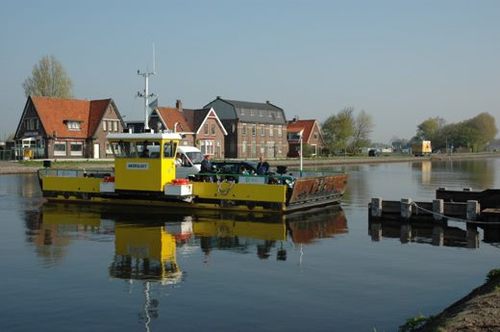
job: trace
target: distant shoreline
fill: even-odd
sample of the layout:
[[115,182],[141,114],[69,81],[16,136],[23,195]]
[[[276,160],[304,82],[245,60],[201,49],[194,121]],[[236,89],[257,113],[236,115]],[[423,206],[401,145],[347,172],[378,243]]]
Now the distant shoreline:
[[[443,154],[437,154],[426,157],[416,157],[405,155],[385,155],[374,157],[369,157],[365,156],[359,157],[355,156],[343,157],[321,158],[305,158],[302,164],[306,167],[319,167],[337,165],[371,164],[386,163],[414,162],[423,161],[436,161],[459,160],[495,158],[500,157],[500,152],[484,152],[480,153],[457,153],[449,155]],[[33,161],[0,161],[0,175],[9,174],[18,174],[35,173],[38,169],[42,168],[42,160],[35,160]],[[107,169],[113,167],[113,160],[95,160],[91,159],[71,160],[59,160],[51,162],[53,167],[68,168],[84,168],[88,169],[103,168]],[[300,161],[297,157],[293,159],[268,159],[269,163],[273,166],[282,165],[292,167],[300,167]]]

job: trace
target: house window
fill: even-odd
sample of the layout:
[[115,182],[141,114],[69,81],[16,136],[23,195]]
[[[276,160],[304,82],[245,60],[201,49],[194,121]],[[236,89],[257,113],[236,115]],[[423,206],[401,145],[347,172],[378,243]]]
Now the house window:
[[256,126],[255,123],[252,127],[252,136],[254,136],[255,138],[256,134]]
[[25,120],[25,126],[27,131],[31,131],[38,130],[39,128],[39,122],[37,118],[31,118]]
[[318,134],[316,133],[314,133],[313,137],[315,138],[313,139],[318,139]]
[[242,135],[246,136],[247,134],[247,128],[245,124],[243,124],[242,127]]
[[263,124],[260,129],[261,129],[260,132],[261,132],[261,136],[265,136],[265,127]]
[[113,131],[118,132],[118,121],[113,121]]
[[204,134],[207,135],[208,135],[209,131],[209,129],[208,124],[205,124],[204,127]]
[[212,124],[211,127],[211,134],[214,135],[215,135],[216,131],[215,124]]
[[67,155],[66,148],[66,142],[55,142],[54,145],[54,156],[65,156]]
[[103,131],[107,131],[107,121],[102,121],[102,125]]
[[71,142],[70,145],[70,155],[73,156],[83,156],[83,143],[79,142]]
[[206,154],[213,155],[214,153],[214,141],[210,140],[202,140],[200,143],[200,149],[202,153],[202,154]]
[[73,131],[79,131],[81,128],[81,123],[78,121],[67,121],[66,123],[68,130]]
[[247,141],[242,141],[241,151],[242,155],[242,156],[246,156],[247,150]]
[[274,129],[273,125],[270,125],[269,128],[269,136],[272,137],[274,136]]
[[278,127],[278,136],[281,137],[282,137],[282,128],[280,124]]

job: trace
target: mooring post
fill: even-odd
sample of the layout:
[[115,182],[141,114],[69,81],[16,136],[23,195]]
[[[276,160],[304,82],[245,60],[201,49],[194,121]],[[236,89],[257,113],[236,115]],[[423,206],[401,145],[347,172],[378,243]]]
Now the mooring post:
[[400,227],[400,242],[403,243],[407,243],[411,241],[412,235],[412,228],[411,224],[407,223],[403,223]]
[[381,240],[382,236],[382,225],[379,223],[372,223],[370,226],[371,240],[377,242]]
[[469,200],[467,201],[466,218],[468,220],[477,220],[477,218],[480,212],[480,205],[478,201],[476,200]]
[[437,246],[443,246],[444,244],[444,228],[440,225],[436,225],[433,227],[432,234],[432,245]]
[[480,239],[478,230],[476,225],[472,225],[468,223],[467,224],[467,229],[466,233],[467,243],[467,248],[475,249],[479,248]]
[[382,198],[378,198],[380,197],[376,198],[372,198],[370,208],[371,206],[370,212],[372,217],[382,217]]
[[405,219],[409,219],[411,217],[412,213],[412,199],[410,198],[402,198],[401,201],[401,217]]
[[433,216],[434,220],[442,220],[444,212],[444,200],[442,199],[434,199],[432,203],[433,211],[434,212]]

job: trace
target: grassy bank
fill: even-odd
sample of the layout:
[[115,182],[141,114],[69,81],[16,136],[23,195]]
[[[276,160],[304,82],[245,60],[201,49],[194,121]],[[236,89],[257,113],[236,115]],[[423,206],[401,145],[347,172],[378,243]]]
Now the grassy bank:
[[427,318],[421,316],[417,316],[409,319],[399,330],[403,332],[431,332],[436,331],[440,332],[457,331],[500,331],[500,269],[496,269],[489,272],[484,284],[475,289],[465,297],[454,303],[437,315]]

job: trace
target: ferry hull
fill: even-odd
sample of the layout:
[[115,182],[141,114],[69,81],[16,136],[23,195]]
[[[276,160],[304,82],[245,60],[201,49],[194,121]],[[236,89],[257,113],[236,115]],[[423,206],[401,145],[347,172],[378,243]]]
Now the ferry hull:
[[104,178],[86,177],[41,176],[40,179],[43,195],[48,201],[69,203],[104,204],[149,206],[162,206],[174,209],[208,209],[238,211],[257,211],[283,213],[339,203],[344,192],[348,175],[341,174],[328,176],[299,178],[292,189],[284,185],[218,182],[192,182],[192,194],[185,196],[166,196],[165,192],[129,190],[113,190],[113,183],[106,182]]

